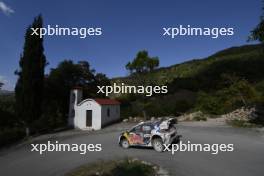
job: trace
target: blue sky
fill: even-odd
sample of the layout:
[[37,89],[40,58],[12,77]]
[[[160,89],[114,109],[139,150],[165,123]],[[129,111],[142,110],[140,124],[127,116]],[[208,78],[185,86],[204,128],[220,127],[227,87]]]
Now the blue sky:
[[[18,67],[18,63],[20,55],[23,51],[24,35],[27,26],[32,23],[34,17],[41,13],[44,19],[44,26],[51,25],[58,25],[64,27],[102,27],[103,31],[103,35],[99,37],[80,39],[78,37],[60,36],[53,36],[45,37],[44,42],[45,52],[49,65],[46,69],[47,74],[51,68],[56,67],[59,62],[65,59],[71,59],[75,61],[82,60],[87,60],[96,71],[104,73],[109,77],[123,76],[127,75],[124,65],[135,56],[138,51],[144,49],[148,50],[150,55],[160,57],[160,66],[167,66],[192,59],[205,57],[219,50],[229,47],[247,44],[246,40],[250,30],[258,23],[261,12],[261,0],[192,0],[177,1],[173,0],[158,1],[148,0],[136,0],[130,1],[126,0],[98,0],[94,1],[86,0],[71,0],[67,1],[59,0],[22,0],[0,0],[0,78],[5,84],[4,89],[13,90],[17,78],[13,73]],[[181,24],[185,25],[189,24],[198,27],[233,27],[236,34],[215,39],[208,37],[180,37],[175,39],[165,38],[162,34],[163,32],[162,27],[177,26]]]

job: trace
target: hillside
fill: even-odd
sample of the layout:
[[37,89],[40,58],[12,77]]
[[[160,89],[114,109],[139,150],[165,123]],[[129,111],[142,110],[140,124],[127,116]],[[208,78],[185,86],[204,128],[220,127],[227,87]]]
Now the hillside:
[[193,60],[179,64],[173,65],[169,67],[160,68],[148,73],[140,74],[134,74],[130,76],[112,79],[111,82],[121,83],[125,83],[129,85],[167,85],[169,93],[165,95],[155,95],[149,98],[143,97],[139,95],[116,95],[123,103],[123,115],[142,115],[142,110],[146,111],[149,116],[176,114],[182,113],[188,111],[201,110],[213,114],[220,114],[227,113],[239,107],[253,105],[264,101],[264,54],[261,45],[247,45],[243,46],[229,48],[218,52],[206,58],[197,60]]
[[[141,78],[147,80],[152,81],[159,85],[162,85],[170,83],[177,78],[185,78],[192,77],[196,76],[202,72],[213,70],[212,66],[215,67],[224,64],[235,64],[240,63],[239,68],[235,68],[236,66],[234,65],[234,71],[231,67],[224,70],[228,72],[234,72],[232,71],[238,72],[242,74],[244,72],[251,72],[250,75],[253,72],[256,73],[253,68],[249,68],[252,71],[244,70],[244,67],[254,64],[254,66],[258,66],[258,70],[262,70],[260,67],[264,68],[264,59],[262,59],[264,55],[261,51],[261,45],[244,45],[246,46],[235,47],[229,48],[218,52],[206,58],[200,59],[194,59],[183,63],[157,69],[152,72],[145,74],[140,75]],[[124,77],[114,78],[110,81],[114,82],[119,83],[123,82],[129,84],[137,84],[135,82],[134,76]],[[263,77],[263,73],[258,73],[261,74]],[[247,75],[245,76],[251,76]]]

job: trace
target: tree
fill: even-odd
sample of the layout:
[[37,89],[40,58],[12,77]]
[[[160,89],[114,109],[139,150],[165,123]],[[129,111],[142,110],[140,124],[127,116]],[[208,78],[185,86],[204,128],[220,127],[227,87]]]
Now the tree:
[[147,51],[145,50],[141,50],[143,51],[139,51],[136,56],[133,60],[132,62],[128,62],[126,65],[126,69],[130,71],[130,73],[133,73],[135,71],[137,73],[141,73],[151,71],[158,67],[159,65],[159,58],[157,57],[151,57],[149,56]]
[[139,51],[137,54],[136,58],[133,60],[132,64],[132,68],[136,70],[137,73],[142,73],[145,69],[148,57],[148,52],[144,50],[143,51]]
[[258,25],[252,30],[250,35],[248,41],[256,41],[256,40],[262,43],[263,45],[264,43],[264,0],[263,2],[262,13],[263,13],[260,17],[260,21]]
[[32,32],[31,28],[42,28],[43,22],[41,15],[35,18],[32,24],[27,28],[25,36],[25,41],[23,50],[23,54],[21,55],[19,63],[20,69],[16,73],[18,76],[18,80],[16,84],[15,90],[16,102],[16,110],[17,114],[23,121],[26,127],[27,134],[28,136],[30,132],[34,127],[34,123],[40,118],[42,110],[41,109],[42,105],[43,93],[44,69],[47,64],[46,59],[44,53],[43,42],[43,38],[41,38],[37,35],[32,35],[31,36]]
[[[135,74],[131,75],[130,80],[132,83],[133,84],[147,86],[145,85],[150,85],[155,82],[154,79],[150,78],[142,77],[142,75],[137,73],[144,73],[151,71],[152,71],[159,66],[159,58],[157,57],[150,57],[147,51],[145,50],[141,50],[143,51],[139,51],[133,61],[127,63],[126,65],[126,69],[130,71],[130,74],[135,73],[137,74]],[[144,95],[141,97],[142,101],[140,112],[141,110],[145,119],[147,118],[146,108],[147,109],[149,105],[147,101],[147,99],[145,95]]]
[[147,68],[150,70],[148,71],[152,71],[159,66],[159,61],[158,57],[152,57],[154,58],[149,58],[147,62]]
[[74,64],[73,61],[69,60],[65,60],[60,63],[59,64],[57,68],[51,70],[49,75],[47,75],[45,82],[45,103],[48,107],[48,105],[51,101],[55,101],[54,112],[59,112],[59,113],[62,117],[66,119],[67,117],[69,103],[69,99],[70,91],[73,87],[78,86],[82,86],[82,87],[94,80],[94,77],[91,70],[90,71],[89,65],[88,63]]
[[133,68],[131,62],[128,62],[125,67],[127,67],[125,68],[130,71],[129,72],[131,75],[133,72]]
[[97,73],[95,76],[96,85],[101,86],[106,86],[111,85],[110,81],[106,76],[106,75],[101,73]]
[[57,68],[52,69],[46,77],[45,82],[45,99],[43,106],[45,110],[44,113],[45,119],[43,120],[48,120],[51,128],[57,127],[58,126],[62,126],[66,124],[68,116],[69,104],[70,93],[71,89],[77,86],[83,88],[83,97],[101,97],[102,95],[97,94],[97,85],[110,85],[109,79],[103,74],[99,73],[95,74],[95,70],[90,68],[90,64],[86,61],[81,61],[77,63],[77,64],[70,60],[65,60],[58,64]]

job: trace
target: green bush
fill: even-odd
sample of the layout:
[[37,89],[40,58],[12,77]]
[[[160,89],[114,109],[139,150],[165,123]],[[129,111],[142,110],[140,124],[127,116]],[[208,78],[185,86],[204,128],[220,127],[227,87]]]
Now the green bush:
[[259,96],[257,91],[256,90],[250,83],[245,80],[238,80],[234,82],[228,87],[214,92],[209,93],[201,92],[198,93],[198,97],[195,105],[196,109],[206,113],[218,115],[222,114],[227,113],[243,106],[250,106],[256,104],[259,100]]
[[15,103],[14,96],[12,95],[0,95],[0,128],[8,127],[12,127],[19,122],[16,116],[15,115],[15,109],[14,107]]
[[249,122],[254,124],[264,126],[264,105],[262,104],[255,106],[256,110],[255,114],[256,113],[254,118],[250,119],[250,120]]
[[256,127],[258,126],[252,123],[250,123],[246,121],[237,119],[235,119],[227,121],[227,125],[228,124],[234,127],[249,128]]
[[199,92],[198,95],[197,101],[195,106],[196,109],[201,111],[205,113],[214,114],[218,115],[219,114],[223,114],[224,110],[223,111],[223,107],[220,101],[220,98],[216,96],[213,96],[204,92]]
[[191,109],[192,108],[192,104],[186,100],[179,100],[177,101],[176,101],[174,110],[174,114],[183,113]]
[[195,116],[193,119],[193,120],[198,121],[207,121],[207,117],[203,116]]
[[133,95],[133,97],[123,96],[119,100],[121,103],[121,117],[126,118],[130,116],[143,116],[143,111],[145,111],[147,115],[147,117],[153,117],[165,116],[174,115],[176,116],[190,110],[194,107],[195,97],[195,93],[190,91],[182,90],[172,95],[163,95],[165,96],[158,95],[151,97],[139,97],[139,95],[136,99]]
[[7,146],[5,145],[9,145],[22,139],[25,137],[25,129],[21,128],[20,128],[14,127],[16,128],[2,128],[0,131],[0,147]]

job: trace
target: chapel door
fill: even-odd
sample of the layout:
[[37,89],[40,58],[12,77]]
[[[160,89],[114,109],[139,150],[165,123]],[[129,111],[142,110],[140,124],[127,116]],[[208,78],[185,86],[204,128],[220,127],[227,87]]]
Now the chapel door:
[[92,125],[92,110],[87,110],[86,113],[86,125],[87,127],[91,127]]

